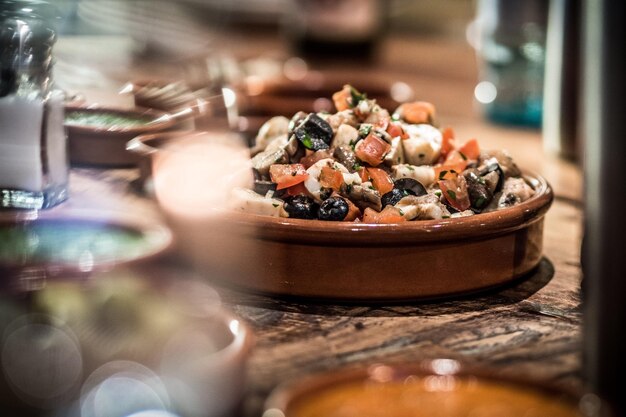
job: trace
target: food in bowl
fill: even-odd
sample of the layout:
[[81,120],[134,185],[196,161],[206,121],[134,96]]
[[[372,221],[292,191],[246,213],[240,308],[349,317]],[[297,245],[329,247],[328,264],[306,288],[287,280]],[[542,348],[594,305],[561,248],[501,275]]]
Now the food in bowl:
[[[444,371],[417,369],[406,366],[375,365],[366,370],[342,371],[314,376],[294,384],[281,386],[270,396],[266,407],[268,415],[282,415],[288,417],[309,417],[318,416],[337,417],[366,416],[370,417],[431,416],[454,417],[468,416],[477,417],[505,416],[512,417],[580,417],[587,415],[580,410],[578,396],[549,387],[525,381],[472,374],[444,369]],[[447,367],[457,366],[458,362],[445,359],[437,359],[431,362]]]
[[296,113],[291,119],[281,116],[271,118],[259,129],[252,151],[252,166],[255,177],[254,189],[236,189],[233,193],[233,205],[236,210],[279,217],[372,223],[396,223],[415,220],[430,220],[471,216],[516,205],[532,197],[535,192],[513,160],[505,151],[482,151],[476,138],[458,144],[452,128],[439,129],[436,125],[436,109],[431,103],[417,101],[402,104],[392,113],[348,84],[332,96],[337,113]]

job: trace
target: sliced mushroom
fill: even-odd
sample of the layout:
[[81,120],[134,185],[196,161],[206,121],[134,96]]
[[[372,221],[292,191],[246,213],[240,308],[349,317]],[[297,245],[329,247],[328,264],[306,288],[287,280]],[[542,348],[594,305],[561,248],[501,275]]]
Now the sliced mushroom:
[[289,119],[283,116],[276,116],[265,122],[260,129],[256,137],[254,146],[251,150],[251,154],[254,155],[267,149],[268,145],[278,137],[284,135],[286,139],[289,128]]
[[360,184],[356,183],[348,184],[344,184],[340,190],[340,194],[350,199],[358,207],[362,210],[368,207],[380,212],[382,208],[381,195],[373,186],[371,182],[364,182]]
[[439,197],[434,194],[429,194],[418,196],[409,195],[403,198],[394,206],[399,209],[404,217],[408,220],[425,220],[446,218],[450,217],[450,213],[446,206],[441,203]]
[[354,172],[354,168],[357,163],[357,159],[354,152],[351,147],[347,146],[341,146],[336,148],[335,149],[333,155],[338,161],[346,167],[349,171]]

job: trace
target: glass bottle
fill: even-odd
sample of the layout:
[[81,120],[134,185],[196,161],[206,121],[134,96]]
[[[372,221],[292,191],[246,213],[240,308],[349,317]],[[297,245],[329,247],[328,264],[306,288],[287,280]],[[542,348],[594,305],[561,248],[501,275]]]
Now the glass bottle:
[[55,15],[55,9],[51,4],[38,0],[0,0],[0,208],[38,209],[52,207],[66,199],[69,172],[67,138],[64,127],[64,96],[62,92],[54,88],[52,80],[52,49],[57,35],[52,23]]
[[482,106],[482,110],[489,119],[496,122],[537,127],[541,126],[544,76],[546,31],[548,2],[541,0],[479,0],[475,24],[479,34],[475,44],[480,64],[480,81],[475,90],[475,97]]

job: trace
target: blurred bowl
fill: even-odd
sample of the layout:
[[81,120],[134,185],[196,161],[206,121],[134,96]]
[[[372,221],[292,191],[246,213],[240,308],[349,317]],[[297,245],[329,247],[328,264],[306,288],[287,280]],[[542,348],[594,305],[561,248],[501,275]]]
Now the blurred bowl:
[[0,274],[3,278],[0,284],[0,292],[19,293],[42,289],[50,281],[57,279],[86,279],[98,272],[107,271],[117,267],[148,262],[163,254],[172,244],[172,234],[167,227],[145,218],[124,213],[100,212],[92,212],[81,210],[67,210],[60,212],[0,212]]
[[126,109],[84,106],[66,106],[65,124],[68,135],[70,160],[72,164],[81,165],[91,165],[105,167],[122,167],[133,166],[138,162],[135,155],[126,152],[126,143],[132,138],[141,134],[158,132],[175,128],[179,122],[190,115],[185,114],[175,115],[152,109]]
[[138,184],[147,190],[151,189],[151,180],[156,161],[163,153],[181,151],[187,147],[201,142],[216,143],[231,145],[237,148],[245,149],[245,145],[242,138],[239,135],[228,130],[219,129],[210,131],[173,131],[145,134],[135,137],[127,143],[126,149],[129,153],[134,154],[138,162],[140,175]]
[[343,85],[350,84],[360,91],[367,93],[369,98],[374,98],[383,107],[392,111],[401,103],[411,100],[414,96],[412,88],[405,83],[396,81],[392,82],[385,78],[352,74],[344,75],[308,71],[297,79],[279,78],[264,79],[257,77],[249,77],[237,87],[240,118],[240,130],[250,138],[255,137],[261,125],[271,117],[280,115],[290,117],[298,111],[310,112],[335,111],[331,97],[333,93],[342,89]]
[[311,417],[315,416],[336,417],[369,416],[373,417],[428,416],[451,417],[467,416],[478,417],[504,416],[511,417],[596,417],[610,415],[597,397],[563,391],[542,383],[498,376],[493,372],[467,369],[454,359],[436,359],[418,364],[386,365],[374,365],[366,369],[362,368],[331,372],[303,378],[276,388],[266,402],[266,415],[290,417]]
[[234,413],[242,400],[245,384],[245,369],[253,343],[252,332],[242,321],[222,307],[220,297],[214,290],[183,271],[154,268],[118,269],[93,280],[83,282],[57,281],[30,295],[26,302],[11,297],[2,304],[0,330],[4,336],[0,342],[3,358],[0,375],[0,407],[4,410],[31,409],[31,412],[11,415],[41,415],[32,409],[54,410],[59,415],[75,415],[66,410],[77,409],[83,416],[106,415],[138,415],[144,413],[174,413],[181,416],[225,417]]
[[[544,217],[553,200],[553,188],[540,176],[528,173],[524,176],[536,191],[531,198],[515,206],[474,216],[437,220],[414,221],[395,224],[371,224],[272,217],[225,210],[203,218],[188,216],[182,209],[179,213],[166,206],[167,220],[177,238],[176,250],[193,265],[216,282],[243,290],[277,295],[357,302],[380,302],[438,298],[465,295],[507,284],[533,270],[542,258]],[[166,197],[170,194],[157,188],[157,196]]]

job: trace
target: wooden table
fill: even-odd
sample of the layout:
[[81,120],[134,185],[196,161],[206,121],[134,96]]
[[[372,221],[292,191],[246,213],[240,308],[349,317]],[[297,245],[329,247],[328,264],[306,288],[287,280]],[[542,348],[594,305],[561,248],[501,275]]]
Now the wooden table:
[[[394,305],[342,305],[298,302],[225,290],[221,292],[225,303],[254,328],[257,340],[249,370],[249,392],[244,409],[247,416],[259,415],[263,401],[270,390],[283,381],[310,373],[354,365],[402,361],[415,362],[426,358],[449,357],[498,370],[505,374],[525,376],[571,388],[581,387],[580,251],[582,218],[581,201],[581,172],[575,165],[542,153],[541,132],[493,125],[485,122],[477,113],[471,98],[476,76],[474,56],[470,48],[460,42],[425,40],[396,36],[385,41],[382,56],[367,70],[386,74],[403,80],[415,88],[419,97],[437,103],[442,124],[453,126],[461,138],[477,137],[484,146],[509,149],[520,165],[543,174],[551,183],[556,193],[554,204],[546,217],[543,259],[537,269],[526,278],[507,287],[472,297],[435,302]],[[158,217],[158,209],[154,202],[139,195],[130,183],[138,174],[135,170],[103,170],[82,168],[71,170],[71,199],[57,210],[88,207],[135,211]],[[244,46],[235,39],[228,45],[236,56],[251,56],[255,50],[254,45],[273,48],[284,53],[284,46],[271,38],[260,37]],[[58,50],[59,60],[71,59],[89,39],[61,39]],[[130,68],[113,68],[107,87],[124,82],[130,77],[146,71],[126,62]],[[339,69],[348,73],[358,70],[356,65],[348,65]]]

